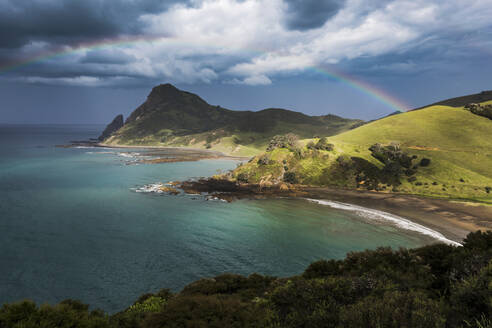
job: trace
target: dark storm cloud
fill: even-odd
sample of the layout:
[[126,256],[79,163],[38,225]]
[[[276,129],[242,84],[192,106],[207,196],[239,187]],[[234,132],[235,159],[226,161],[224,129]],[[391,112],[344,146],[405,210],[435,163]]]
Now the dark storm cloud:
[[81,41],[112,37],[122,34],[133,34],[138,33],[141,27],[138,17],[143,14],[164,10],[174,3],[184,1],[170,0],[166,1],[152,0],[131,1],[119,0],[63,0],[59,1],[49,0],[0,0],[0,48],[17,48],[31,41],[41,41],[58,44],[72,44]]
[[346,0],[285,0],[288,5],[287,21],[286,22],[288,28],[295,30],[305,30],[320,27],[329,19],[338,13],[338,12],[343,6]]

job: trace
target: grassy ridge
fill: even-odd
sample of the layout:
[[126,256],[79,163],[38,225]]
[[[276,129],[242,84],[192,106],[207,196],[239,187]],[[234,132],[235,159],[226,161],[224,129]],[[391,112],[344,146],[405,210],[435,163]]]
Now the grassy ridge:
[[[333,137],[333,141],[348,145],[358,146],[365,149],[377,142],[381,143],[398,142],[409,154],[432,159],[432,165],[420,169],[417,174],[419,181],[430,185],[421,187],[404,181],[400,191],[404,192],[431,195],[447,195],[459,198],[471,198],[490,201],[491,199],[485,191],[485,187],[492,186],[492,142],[490,136],[492,121],[486,118],[475,115],[463,109],[443,106],[432,106],[421,110],[410,112],[386,118],[337,136]],[[431,184],[435,182],[439,184],[435,186]]]
[[[253,183],[278,183],[285,180],[286,171],[293,173],[298,183],[321,186],[340,186],[354,188],[366,188],[365,183],[370,180],[372,173],[381,183],[371,185],[375,189],[430,196],[470,199],[492,203],[492,193],[487,192],[492,185],[492,140],[490,136],[492,121],[463,109],[444,106],[431,106],[423,109],[390,116],[329,138],[329,142],[334,146],[330,151],[308,149],[307,144],[318,139],[301,140],[298,149],[276,149],[271,152],[261,155],[236,170],[232,176]],[[405,154],[416,157],[412,163],[416,171],[412,176],[401,175],[398,183],[389,183],[392,179],[385,179],[384,164],[373,156],[369,148],[376,143],[385,144],[397,143]],[[258,159],[265,155],[272,160],[266,164],[259,164]],[[418,165],[423,158],[431,159],[431,164],[427,166]]]

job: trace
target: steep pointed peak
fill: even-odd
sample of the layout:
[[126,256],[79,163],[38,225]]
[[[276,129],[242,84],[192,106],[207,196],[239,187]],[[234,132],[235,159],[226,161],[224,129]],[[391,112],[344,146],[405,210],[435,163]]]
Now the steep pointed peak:
[[112,123],[123,123],[124,118],[123,114],[119,114],[113,119]]
[[180,90],[173,85],[169,83],[165,83],[167,84],[161,84],[153,88],[148,97],[148,98],[153,99],[157,99],[174,98],[180,95],[185,92],[181,90]]

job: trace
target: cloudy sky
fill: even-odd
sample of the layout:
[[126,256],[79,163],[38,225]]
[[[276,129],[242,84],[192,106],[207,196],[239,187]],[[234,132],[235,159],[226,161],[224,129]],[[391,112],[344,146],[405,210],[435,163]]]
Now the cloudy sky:
[[197,93],[210,103],[233,109],[256,110],[269,107],[281,107],[318,115],[332,113],[347,117],[372,119],[394,111],[398,106],[406,110],[446,98],[492,89],[492,0],[188,0],[0,0],[0,123],[105,123],[118,113],[127,115],[146,98],[152,86],[169,82],[183,89]]

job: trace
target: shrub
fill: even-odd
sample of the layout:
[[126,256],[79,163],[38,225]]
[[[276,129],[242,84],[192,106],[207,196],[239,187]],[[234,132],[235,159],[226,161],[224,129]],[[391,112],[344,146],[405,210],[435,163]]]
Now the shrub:
[[320,260],[309,265],[302,275],[304,278],[309,279],[321,278],[333,275],[339,274],[340,272],[341,261],[333,260]]
[[272,163],[273,162],[268,154],[263,154],[265,155],[260,156],[257,162],[259,166],[260,165],[268,165]]
[[346,155],[340,155],[336,160],[338,164],[342,169],[347,170],[353,167],[353,159]]
[[445,327],[445,318],[441,311],[439,303],[427,297],[424,293],[391,291],[379,296],[370,296],[355,304],[342,309],[340,315],[340,326],[345,327],[402,327],[430,327]]
[[416,174],[416,170],[412,169],[407,169],[406,171],[405,169],[405,173],[407,176],[411,176],[415,174]]
[[309,141],[306,146],[308,150],[309,149],[311,150],[315,149],[315,145],[314,141]]
[[293,149],[294,155],[297,159],[304,159],[306,154],[305,153],[300,147],[296,147]]
[[298,183],[298,181],[297,176],[295,172],[285,172],[283,176],[283,181],[289,183],[294,184]]
[[152,295],[141,302],[137,302],[131,306],[127,309],[127,312],[134,313],[140,313],[159,312],[166,302],[166,299],[162,298],[163,297],[154,296]]
[[197,295],[193,296],[184,296],[171,300],[165,307],[162,312],[151,314],[145,318],[141,327],[146,328],[179,327],[208,327],[212,328],[233,327],[260,327],[262,319],[265,317],[265,313],[262,309],[251,302],[243,302],[237,296],[221,295],[214,295],[208,296]]
[[[248,278],[237,274],[223,274],[212,278],[207,278],[196,281],[186,286],[181,293],[181,295],[204,295],[225,294],[230,295],[238,293],[240,294],[244,293],[249,295],[251,290],[259,290],[263,291],[264,287],[269,285],[273,278],[256,274],[252,274]],[[253,296],[257,296],[256,292]]]
[[101,310],[89,311],[89,306],[78,301],[72,300],[65,300],[54,306],[48,305],[44,305],[37,307],[35,303],[31,301],[23,301],[18,303],[6,304],[0,309],[0,327],[10,328],[25,327],[46,327],[69,328],[109,328],[109,318]]
[[320,150],[331,151],[334,149],[334,145],[329,143],[328,144],[328,140],[326,137],[322,137],[314,146],[313,145],[314,149]]
[[420,162],[420,166],[425,167],[429,166],[431,162],[431,160],[427,158],[422,158]]
[[237,175],[236,180],[239,182],[243,183],[247,183],[249,182],[249,178],[247,173],[243,172],[241,172]]
[[206,143],[209,144],[213,142],[213,141],[217,139],[217,137],[212,134],[208,134],[206,137]]
[[485,189],[486,193],[490,193],[492,191],[492,187],[487,186],[486,188],[485,186]]
[[472,276],[455,286],[455,290],[452,295],[451,300],[452,308],[455,311],[451,311],[452,322],[457,325],[463,323],[480,319],[483,316],[490,318],[492,318],[492,261],[490,261],[489,265],[484,268],[476,275]]
[[349,289],[348,283],[342,287],[336,286],[339,281],[328,281],[321,279],[306,280],[304,279],[295,278],[276,288],[269,297],[268,306],[275,310],[276,314],[275,319],[270,326],[277,327],[293,328],[302,327],[337,327],[339,306],[336,301],[331,289]]

